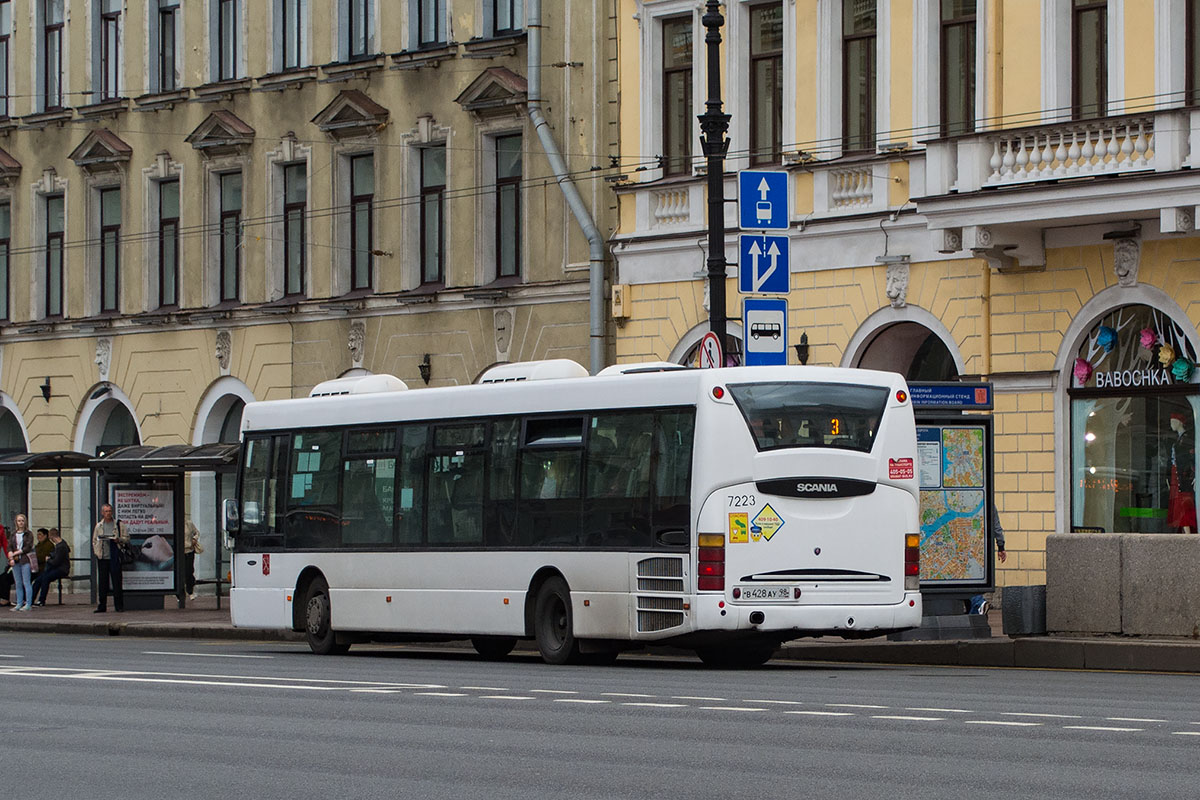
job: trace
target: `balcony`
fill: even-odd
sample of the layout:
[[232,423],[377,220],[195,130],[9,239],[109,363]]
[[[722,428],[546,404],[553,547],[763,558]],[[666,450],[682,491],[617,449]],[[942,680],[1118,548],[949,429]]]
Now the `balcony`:
[[1133,220],[1158,219],[1162,233],[1185,233],[1193,229],[1200,180],[1200,144],[1200,110],[1178,109],[1166,111],[985,132],[926,142],[926,196],[913,198],[939,242],[957,241],[972,248],[971,228],[987,227],[988,238],[1019,245],[1050,226],[1123,223]]

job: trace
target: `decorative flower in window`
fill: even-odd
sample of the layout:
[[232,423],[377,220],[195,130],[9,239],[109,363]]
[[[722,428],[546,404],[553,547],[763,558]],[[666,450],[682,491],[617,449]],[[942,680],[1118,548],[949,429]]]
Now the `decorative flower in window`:
[[1074,363],[1073,373],[1079,385],[1084,386],[1092,375],[1093,369],[1089,361],[1082,358],[1077,358]]
[[1165,343],[1159,348],[1158,357],[1160,364],[1164,367],[1169,367],[1176,358],[1175,349],[1170,345]]
[[1100,326],[1097,335],[1097,344],[1104,349],[1105,353],[1109,353],[1115,348],[1117,341],[1117,335],[1115,330],[1108,326]]
[[1182,357],[1175,360],[1171,365],[1170,369],[1173,376],[1178,382],[1186,382],[1190,379],[1195,365],[1187,359]]
[[1152,328],[1144,328],[1140,331],[1139,338],[1139,343],[1142,348],[1151,349],[1158,343],[1158,335]]

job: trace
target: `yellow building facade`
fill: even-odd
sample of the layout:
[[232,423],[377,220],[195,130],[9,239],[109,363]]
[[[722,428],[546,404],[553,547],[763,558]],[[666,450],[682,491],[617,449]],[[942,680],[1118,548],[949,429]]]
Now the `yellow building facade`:
[[[348,374],[392,373],[414,387],[469,383],[493,363],[555,357],[589,361],[589,243],[579,221],[588,216],[603,238],[614,228],[615,202],[608,187],[588,173],[615,145],[614,21],[605,3],[498,0],[5,0],[0,3],[0,248],[3,259],[0,340],[0,449],[94,453],[125,444],[172,445],[235,440],[243,403],[305,395],[316,383]],[[51,492],[7,478],[0,523],[33,504],[33,525],[53,524]],[[67,503],[68,541],[83,554],[91,509],[82,496]],[[211,488],[192,487],[193,512],[206,538],[216,529]],[[578,209],[566,202],[559,177],[578,189]],[[547,140],[561,153],[561,170],[548,155]],[[540,107],[543,133],[532,119],[533,105]],[[206,573],[219,547],[202,556]]]
[[[995,385],[995,499],[1007,539],[1008,559],[995,567],[998,585],[1046,583],[1046,537],[1064,531],[1196,532],[1194,489],[1200,303],[1195,222],[1200,156],[1200,115],[1196,111],[1198,34],[1194,4],[1169,0],[793,0],[727,0],[720,73],[731,128],[727,171],[756,167],[787,172],[790,193],[788,331],[791,344],[808,341],[807,363],[892,369],[914,381],[987,380]],[[707,323],[704,163],[696,120],[706,101],[703,3],[696,0],[622,0],[619,19],[621,152],[628,166],[618,187],[619,227],[613,238],[617,360],[692,360]],[[728,349],[735,361],[744,347],[738,286],[737,219],[732,201],[726,211]],[[736,182],[728,176],[725,197],[736,198]]]

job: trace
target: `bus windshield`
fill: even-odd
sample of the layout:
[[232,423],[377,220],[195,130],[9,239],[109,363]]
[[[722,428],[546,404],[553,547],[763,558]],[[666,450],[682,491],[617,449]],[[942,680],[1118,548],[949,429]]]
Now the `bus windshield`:
[[886,387],[822,383],[771,382],[766,383],[733,384],[728,387],[750,430],[760,451],[784,448],[809,447],[838,448],[870,453],[889,393]]

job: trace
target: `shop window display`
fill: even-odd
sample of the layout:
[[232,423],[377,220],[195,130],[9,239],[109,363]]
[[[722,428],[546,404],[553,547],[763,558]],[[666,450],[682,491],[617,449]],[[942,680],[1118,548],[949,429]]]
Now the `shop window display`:
[[1197,530],[1194,489],[1196,458],[1194,432],[1200,406],[1200,387],[1195,384],[1196,351],[1185,330],[1164,313],[1146,306],[1126,306],[1109,313],[1090,330],[1071,366],[1071,510],[1072,530],[1125,533],[1191,533]]

